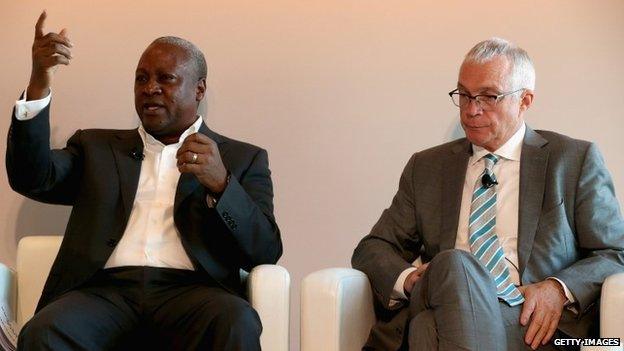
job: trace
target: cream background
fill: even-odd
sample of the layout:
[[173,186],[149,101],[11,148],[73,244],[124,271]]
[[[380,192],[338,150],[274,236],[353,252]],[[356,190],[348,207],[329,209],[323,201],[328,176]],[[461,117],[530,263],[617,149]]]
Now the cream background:
[[[268,148],[275,189],[276,215],[283,234],[285,253],[279,263],[289,269],[292,280],[291,349],[298,349],[299,281],[311,271],[334,266],[348,266],[352,250],[394,196],[401,171],[411,153],[464,135],[457,125],[458,112],[446,94],[456,83],[458,67],[466,51],[478,41],[496,35],[512,40],[527,49],[537,68],[536,100],[526,119],[532,127],[554,130],[579,138],[595,141],[601,148],[613,176],[620,204],[624,198],[624,97],[624,2],[619,0],[485,1],[326,1],[102,1],[2,0],[0,43],[3,47],[0,86],[0,109],[6,118],[0,119],[0,153],[4,154],[11,107],[28,80],[34,23],[43,7],[48,10],[47,30],[57,31],[66,26],[75,45],[72,66],[60,69],[54,82],[52,145],[60,147],[77,128],[131,128],[137,125],[132,96],[133,73],[140,53],[151,40],[162,35],[177,35],[193,41],[204,51],[209,65],[207,123],[215,131]],[[16,242],[24,235],[62,233],[70,208],[36,203],[10,191],[5,172],[0,172],[0,262],[14,266]]]

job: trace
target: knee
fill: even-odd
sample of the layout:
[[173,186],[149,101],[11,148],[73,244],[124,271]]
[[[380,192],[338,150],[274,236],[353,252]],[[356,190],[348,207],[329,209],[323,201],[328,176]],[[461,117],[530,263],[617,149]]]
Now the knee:
[[432,260],[430,264],[430,268],[441,269],[449,269],[453,270],[464,267],[467,265],[471,265],[478,264],[475,257],[469,252],[463,250],[457,249],[448,249],[450,250],[445,250],[437,254]]
[[54,318],[44,313],[37,313],[22,327],[18,336],[18,345],[20,350],[27,350],[32,348],[40,343],[44,340],[49,340],[48,336],[54,327]]
[[230,303],[225,306],[216,321],[217,328],[230,331],[229,333],[250,335],[250,333],[258,336],[259,337],[262,331],[262,325],[259,317],[256,311],[246,302],[239,302],[235,303]]
[[437,277],[437,279],[444,279],[448,277],[461,278],[465,280],[471,281],[479,283],[484,282],[490,282],[491,280],[489,271],[479,261],[472,253],[463,250],[455,249],[450,249],[438,253],[432,260],[427,270],[430,276]]

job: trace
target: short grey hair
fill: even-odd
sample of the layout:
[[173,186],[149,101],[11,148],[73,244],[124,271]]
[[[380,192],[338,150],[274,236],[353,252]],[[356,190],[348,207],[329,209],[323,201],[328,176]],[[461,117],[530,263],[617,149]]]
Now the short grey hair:
[[526,51],[518,46],[504,39],[494,37],[476,44],[465,56],[464,62],[484,63],[490,61],[499,56],[505,56],[510,62],[512,71],[508,81],[509,89],[513,90],[522,89],[527,89],[534,90],[535,86],[535,70],[531,59]]
[[172,36],[165,36],[155,39],[150,45],[161,43],[176,46],[182,49],[188,53],[189,57],[195,66],[198,79],[205,78],[207,77],[207,66],[206,61],[204,55],[198,47],[189,41],[178,37]]

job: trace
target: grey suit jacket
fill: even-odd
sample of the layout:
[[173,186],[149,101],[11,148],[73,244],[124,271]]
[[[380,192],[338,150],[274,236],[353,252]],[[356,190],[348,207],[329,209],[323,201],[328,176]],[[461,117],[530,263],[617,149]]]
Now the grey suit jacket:
[[[579,316],[566,310],[558,327],[567,334],[579,337],[589,335],[596,328],[599,293],[604,279],[612,274],[624,271],[624,224],[609,173],[599,152],[594,144],[546,131],[535,131],[527,127],[522,149],[520,169],[518,248],[520,278],[523,285],[539,282],[548,277],[556,277],[565,283],[578,302]],[[373,349],[392,350],[399,349],[408,323],[407,309],[388,310],[390,296],[398,276],[420,255],[426,263],[441,251],[454,248],[464,179],[472,147],[465,138],[413,154],[403,172],[398,191],[389,208],[385,210],[369,234],[363,238],[355,250],[352,259],[352,266],[366,273],[370,280],[376,301],[377,323],[371,332],[367,345]]]

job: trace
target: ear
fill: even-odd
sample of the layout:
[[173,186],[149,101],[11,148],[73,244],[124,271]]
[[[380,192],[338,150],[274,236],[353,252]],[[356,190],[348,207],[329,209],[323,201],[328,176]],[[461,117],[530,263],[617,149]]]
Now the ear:
[[205,78],[201,78],[197,83],[196,88],[196,101],[199,102],[204,98],[206,90],[206,80]]
[[533,90],[529,89],[526,89],[523,93],[520,103],[520,112],[522,113],[529,109],[533,102],[534,96]]

